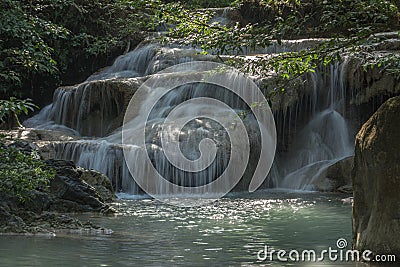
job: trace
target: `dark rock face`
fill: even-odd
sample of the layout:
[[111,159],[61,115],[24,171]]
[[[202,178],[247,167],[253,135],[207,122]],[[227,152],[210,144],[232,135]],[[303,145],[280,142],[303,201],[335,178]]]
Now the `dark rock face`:
[[80,174],[77,170],[73,162],[56,160],[51,160],[49,165],[54,167],[58,171],[55,177],[50,183],[50,192],[60,199],[70,201],[76,202],[77,204],[86,205],[90,208],[97,209],[101,207],[102,203],[99,196],[93,188],[80,179]]
[[394,97],[385,102],[377,111],[363,126],[359,132],[356,139],[354,166],[352,172],[354,194],[353,217],[353,248],[359,250],[370,250],[374,253],[379,254],[395,254],[400,258],[400,151],[400,97]]
[[11,213],[9,207],[6,205],[4,205],[3,202],[0,206],[0,232],[7,232],[11,231],[14,232],[18,232],[18,229],[20,229],[25,226],[25,225],[22,219],[18,216]]
[[77,219],[65,214],[46,212],[39,214],[32,212],[26,211],[15,214],[6,210],[3,206],[0,205],[0,234],[23,235],[36,235],[55,236],[55,233],[61,232],[75,234],[111,234],[112,230],[100,227],[90,222],[82,222]]
[[115,200],[115,196],[113,187],[111,182],[109,178],[105,175],[97,171],[93,170],[89,170],[78,167],[78,169],[81,173],[80,179],[84,181],[95,188],[98,194],[103,200],[103,201],[108,202]]
[[98,193],[94,187],[90,185],[81,178],[83,172],[81,168],[77,168],[73,162],[62,160],[46,160],[47,164],[53,167],[57,172],[56,177],[50,181],[50,193],[55,201],[56,202],[49,205],[52,210],[65,212],[66,211],[106,211],[109,207]]
[[326,172],[326,178],[330,181],[331,181],[333,185],[334,191],[338,191],[344,193],[352,193],[352,187],[351,170],[354,158],[355,157],[351,156],[339,161],[333,165],[328,168]]
[[[29,200],[25,202],[20,202],[18,198],[12,196],[4,192],[0,192],[0,233],[25,234],[38,234],[53,235],[57,232],[78,233],[98,233],[107,234],[112,232],[111,230],[102,228],[87,222],[83,222],[62,213],[69,212],[90,212],[113,213],[114,209],[104,202],[111,201],[115,199],[111,185],[106,176],[95,171],[83,169],[75,166],[74,162],[62,160],[48,160],[45,162],[56,170],[56,175],[50,182],[50,187],[48,191],[33,191]],[[24,150],[31,150],[31,147],[18,144],[18,148]],[[96,188],[89,184],[93,183]],[[98,187],[102,191],[97,191]],[[89,183],[82,179],[85,178]]]

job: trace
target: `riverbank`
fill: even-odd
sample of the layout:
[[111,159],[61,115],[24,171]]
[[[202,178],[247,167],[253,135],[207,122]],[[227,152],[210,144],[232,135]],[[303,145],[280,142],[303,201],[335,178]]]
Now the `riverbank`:
[[[33,190],[25,190],[23,198],[10,192],[0,191],[0,234],[13,235],[40,235],[53,236],[59,233],[82,234],[111,234],[111,230],[99,226],[88,221],[81,221],[74,217],[77,214],[91,212],[103,214],[112,214],[116,212],[109,204],[115,200],[113,188],[108,178],[99,172],[78,167],[71,161],[48,159],[43,159],[42,155],[42,160],[49,168],[54,170],[55,174],[50,180],[48,186],[41,186]],[[38,146],[31,140],[11,139],[14,141],[6,140],[1,143],[5,148],[9,147],[25,154],[30,154],[34,151],[38,152]],[[1,134],[13,137],[13,134],[22,133],[17,130],[15,131],[2,131]]]

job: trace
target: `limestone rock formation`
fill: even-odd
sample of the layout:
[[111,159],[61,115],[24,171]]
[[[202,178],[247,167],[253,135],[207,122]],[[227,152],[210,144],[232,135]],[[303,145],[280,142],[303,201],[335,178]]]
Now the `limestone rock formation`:
[[79,167],[77,168],[81,173],[80,179],[84,181],[95,188],[98,194],[105,202],[109,202],[115,200],[116,196],[115,198],[114,190],[111,183],[110,179],[105,175],[97,171],[93,170],[89,170],[82,168]]
[[[114,212],[114,209],[104,202],[102,198],[103,195],[108,196],[109,200],[114,199],[110,196],[105,194],[105,191],[98,191],[93,187],[80,178],[81,176],[92,177],[105,176],[95,172],[93,176],[90,171],[75,167],[72,162],[60,160],[46,161],[57,170],[56,177],[50,181],[50,191],[43,191],[39,190],[30,192],[31,196],[26,202],[22,202],[16,197],[4,192],[0,192],[0,233],[32,235],[30,234],[48,235],[52,236],[58,232],[71,233],[108,234],[113,232],[109,229],[102,228],[89,222],[83,222],[66,214],[59,214],[67,212],[92,212],[94,211],[106,213]],[[96,179],[92,178],[92,181],[101,181],[100,179]]]
[[353,155],[340,160],[326,169],[313,183],[314,189],[321,191],[348,193],[352,193],[351,169],[353,162]]
[[10,130],[1,130],[0,134],[8,138],[3,141],[10,143],[13,142],[9,140],[20,140],[18,142],[20,147],[23,146],[30,149],[37,149],[43,159],[50,159],[56,157],[56,152],[54,146],[55,143],[67,141],[71,141],[76,140],[76,137],[68,135],[66,133],[54,130],[41,130],[37,129],[25,128],[26,129]]
[[[101,195],[107,195],[109,200],[113,198],[109,196],[112,191],[107,194],[103,191],[100,195],[95,188],[86,182],[80,177],[84,174],[87,179],[91,176],[89,171],[77,168],[73,162],[62,160],[47,160],[47,164],[55,169],[57,173],[54,179],[50,180],[50,197],[52,201],[49,207],[51,210],[64,212],[87,211],[107,211],[109,207],[104,201]],[[94,178],[90,181],[94,182]]]
[[395,254],[400,257],[400,147],[400,97],[395,97],[386,101],[368,121],[363,126],[359,132],[356,139],[354,166],[352,172],[354,194],[353,217],[353,248],[361,251],[367,249],[377,254]]
[[334,186],[334,190],[341,192],[348,193],[352,193],[351,168],[353,163],[354,157],[350,156],[336,163],[328,168],[326,174],[326,178],[332,182]]
[[[27,192],[30,196],[28,200],[22,201],[17,197],[5,192],[0,192],[0,233],[15,234],[29,234],[52,235],[56,232],[81,233],[110,233],[110,230],[99,227],[90,223],[85,223],[62,213],[69,212],[91,212],[112,213],[116,211],[106,202],[110,202],[115,199],[114,192],[108,177],[98,172],[77,167],[71,161],[50,159],[45,162],[50,166],[55,169],[56,173],[55,177],[51,179],[49,189],[41,188]],[[12,136],[16,135],[22,139],[5,144],[6,146],[13,147],[24,153],[30,154],[34,150],[38,148],[38,143],[45,142],[54,142],[52,141],[45,141],[41,139],[64,138],[55,133],[51,134],[46,131],[20,130],[22,131],[9,131],[7,134]],[[66,136],[64,140],[70,140]]]

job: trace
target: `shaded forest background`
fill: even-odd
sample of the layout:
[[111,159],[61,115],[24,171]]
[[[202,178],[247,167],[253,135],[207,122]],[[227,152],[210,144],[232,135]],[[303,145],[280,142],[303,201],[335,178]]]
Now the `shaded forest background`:
[[[286,66],[286,78],[300,70],[301,73],[311,69],[329,53],[348,47],[358,45],[377,32],[398,30],[400,1],[364,0],[331,0],[279,1],[275,0],[211,1],[202,0],[181,2],[164,0],[137,1],[123,0],[3,0],[0,4],[0,87],[1,99],[7,99],[12,96],[23,99],[30,98],[40,106],[51,102],[52,93],[58,86],[78,83],[100,68],[111,64],[115,57],[134,48],[138,43],[159,29],[167,31],[162,41],[173,42],[199,47],[204,51],[212,50],[220,54],[240,54],[242,47],[264,47],[283,38],[332,37],[331,41],[314,51],[296,55],[296,60],[283,58],[274,64]],[[234,7],[240,14],[241,18],[236,25],[221,25],[209,22],[214,15],[212,7]]]

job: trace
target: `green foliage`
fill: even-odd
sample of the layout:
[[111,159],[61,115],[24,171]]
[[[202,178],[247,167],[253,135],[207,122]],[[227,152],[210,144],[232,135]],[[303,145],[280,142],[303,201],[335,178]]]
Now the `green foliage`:
[[[290,38],[324,36],[330,38],[325,44],[320,44],[314,49],[293,53],[284,53],[274,58],[258,58],[251,63],[246,61],[244,68],[268,75],[272,72],[283,79],[290,79],[314,68],[321,62],[325,64],[337,57],[338,52],[358,45],[377,32],[398,29],[398,1],[378,0],[241,0],[208,1],[204,0],[189,1],[155,0],[89,0],[85,1],[69,0],[2,0],[0,4],[0,92],[8,96],[31,97],[55,88],[63,74],[73,71],[85,72],[85,66],[76,64],[85,60],[92,61],[96,58],[107,58],[113,49],[131,48],[131,43],[135,44],[145,36],[146,32],[167,28],[169,33],[163,38],[165,42],[194,46],[202,49],[202,53],[214,53],[218,55],[233,55],[230,61],[241,67],[244,59],[240,55],[280,42],[284,38]],[[216,10],[204,10],[205,7],[235,6],[244,18],[234,25],[222,25],[212,20]]]
[[51,75],[57,72],[56,62],[52,56],[54,50],[51,46],[50,39],[54,39],[65,38],[67,33],[66,29],[54,24],[39,17],[28,14],[19,1],[4,0],[0,4],[0,91],[4,93],[12,91],[14,95],[21,95],[18,91],[23,85],[25,80],[30,78],[30,74],[47,74]]
[[9,146],[5,146],[0,140],[0,190],[8,193],[19,198],[21,202],[28,200],[30,195],[30,191],[37,189],[45,190],[49,186],[49,181],[53,178],[55,174],[54,170],[49,168],[39,157],[37,151],[33,151],[29,153],[24,153],[20,150]]
[[159,15],[163,19],[162,22],[175,25],[175,27],[170,28],[168,34],[163,37],[163,43],[169,43],[176,42],[182,45],[187,45],[201,48],[203,53],[212,52],[218,55],[227,54],[236,55],[244,52],[245,47],[255,48],[256,47],[264,47],[271,44],[271,37],[268,33],[264,33],[261,29],[257,28],[250,24],[242,26],[238,23],[234,25],[222,25],[218,22],[211,22],[211,19],[215,16],[215,12],[207,10],[198,10],[192,11],[187,9],[179,3],[172,5],[164,5]]
[[162,2],[158,0],[142,0],[138,1],[122,0],[89,0],[85,1],[67,0],[1,0],[0,5],[0,92],[5,95],[23,97],[33,97],[53,89],[59,84],[61,76],[68,71],[76,71],[76,63],[85,60],[92,60],[96,57],[107,57],[113,48],[122,49],[129,41],[143,37],[142,31],[153,30],[157,21],[154,12]]
[[18,99],[14,97],[10,97],[10,99],[8,100],[0,100],[0,123],[4,122],[6,117],[10,116],[10,115],[14,116],[14,120],[15,119],[18,126],[22,127],[21,123],[19,121],[18,117],[22,112],[26,115],[35,108],[38,108],[32,101],[31,99],[23,99],[25,100]]
[[360,48],[354,56],[360,59],[363,64],[364,71],[368,71],[368,69],[373,69],[377,68],[381,73],[394,76],[400,82],[400,55],[396,53],[392,53],[388,51],[375,51],[367,46],[365,46]]
[[[182,0],[181,3],[185,6],[189,7],[202,8],[212,8],[225,7],[232,6],[238,3],[240,1],[238,0]],[[168,3],[175,2],[177,1],[165,1]]]
[[368,1],[362,0],[334,0],[330,1],[322,1],[323,11],[320,19],[321,24],[318,30],[331,32],[335,33],[339,30],[346,31],[343,33],[352,34],[358,34],[363,31],[375,32],[381,30],[388,30],[389,25],[395,26],[398,21],[398,9],[391,1],[383,0],[372,0]]
[[[339,60],[342,53],[358,53],[358,47],[366,42],[370,36],[383,30],[395,30],[399,28],[398,21],[398,9],[392,2],[381,0],[336,0],[332,1],[318,0],[291,1],[263,0],[244,0],[238,5],[245,20],[234,25],[222,25],[217,22],[212,22],[213,14],[208,11],[199,10],[189,11],[179,4],[175,4],[174,10],[164,9],[162,16],[165,21],[175,26],[171,28],[164,40],[169,43],[174,42],[201,48],[203,53],[213,52],[219,55],[230,54],[230,59],[222,58],[228,63],[247,72],[265,77],[272,76],[277,77],[276,90],[280,89],[283,83],[293,80],[307,72],[311,72],[321,64],[327,65],[333,60]],[[327,37],[325,41],[321,41],[314,47],[294,52],[287,52],[272,56],[256,56],[252,58],[243,56],[251,51],[256,51],[275,43],[279,45],[283,38],[296,38],[304,36],[322,36]]]

